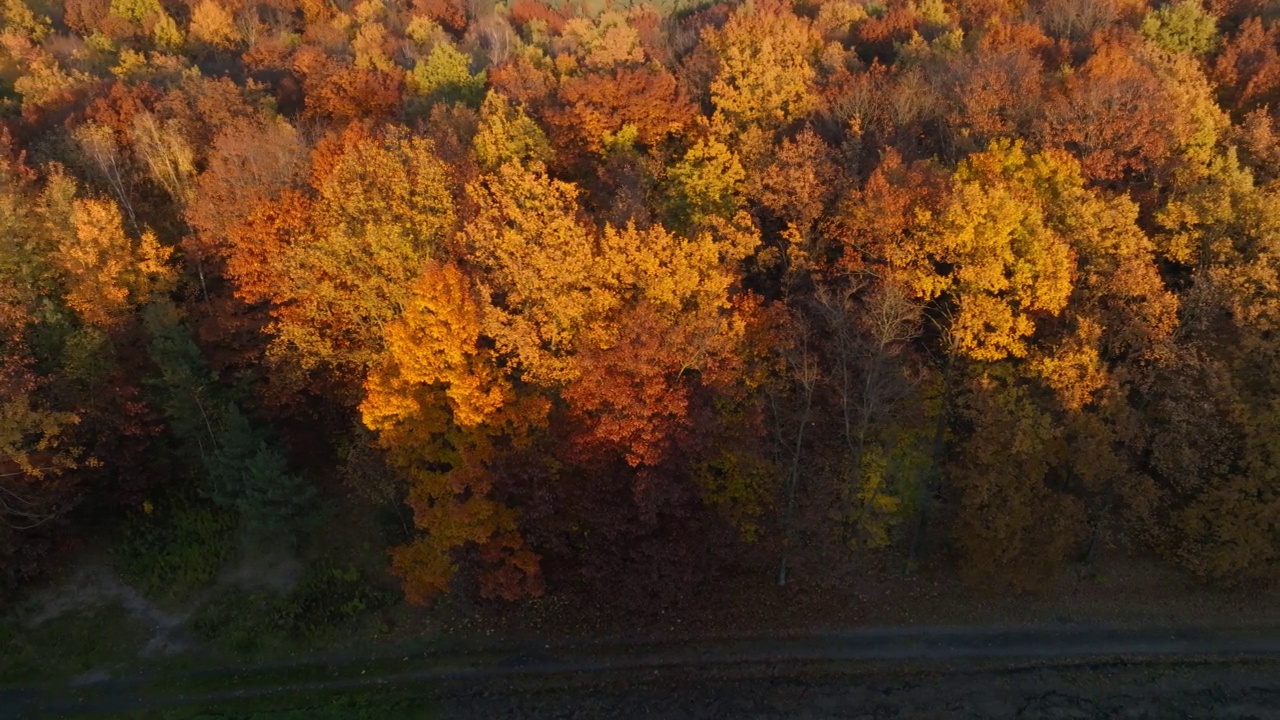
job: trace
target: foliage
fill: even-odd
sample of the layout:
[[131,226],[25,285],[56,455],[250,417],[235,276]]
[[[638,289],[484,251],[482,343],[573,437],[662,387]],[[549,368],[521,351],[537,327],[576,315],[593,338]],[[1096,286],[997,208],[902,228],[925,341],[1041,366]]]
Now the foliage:
[[332,639],[335,634],[349,631],[353,622],[366,618],[395,601],[397,595],[382,586],[380,582],[352,565],[327,558],[322,558],[310,566],[298,585],[283,596],[268,592],[247,592],[242,588],[225,588],[203,604],[190,624],[196,636],[240,655],[252,655],[268,649],[272,643],[299,643],[310,644]]
[[135,510],[126,522],[121,540],[113,549],[116,566],[129,583],[149,596],[179,599],[210,582],[235,553],[235,515],[198,499],[175,494],[155,501],[147,500],[143,508]]
[[1147,15],[1140,28],[1143,36],[1162,48],[1171,52],[1183,52],[1195,55],[1201,55],[1213,49],[1217,42],[1217,19],[1203,8],[1199,0],[1181,0],[1161,6]]
[[483,72],[473,76],[469,70],[470,59],[447,42],[437,42],[425,60],[417,61],[407,80],[407,89],[429,101],[457,102],[477,106],[484,96],[485,76]]
[[234,509],[248,527],[257,531],[296,530],[308,522],[314,490],[299,477],[289,472],[283,454],[252,426],[228,391],[215,385],[201,354],[180,323],[172,305],[156,304],[147,310],[147,328],[151,335],[150,356],[162,373],[154,382],[160,402],[172,424],[173,432],[188,454],[187,461],[202,474],[201,494],[221,507]]

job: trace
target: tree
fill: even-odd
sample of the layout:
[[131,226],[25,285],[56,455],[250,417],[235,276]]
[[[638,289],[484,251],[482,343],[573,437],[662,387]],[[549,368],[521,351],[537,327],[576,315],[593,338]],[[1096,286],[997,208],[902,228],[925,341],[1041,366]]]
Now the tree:
[[491,90],[486,96],[480,110],[480,125],[473,142],[476,156],[482,169],[491,171],[496,170],[505,163],[548,162],[552,159],[552,150],[545,135],[535,122],[518,106],[513,106],[506,96]]
[[581,335],[601,332],[600,321],[619,301],[597,282],[596,237],[578,216],[576,187],[550,178],[536,165],[529,171],[511,162],[468,187],[468,194],[480,209],[475,218],[465,226],[461,235],[469,256],[484,273],[480,288],[486,297],[502,299],[484,319],[487,333],[497,340],[500,350],[520,357],[529,381],[541,383],[565,382],[577,374],[569,359]]
[[470,72],[470,59],[445,40],[436,43],[425,60],[418,60],[407,76],[406,85],[410,92],[421,97],[428,103],[439,101],[458,102],[474,106],[479,104],[483,98],[486,79],[483,71],[475,75]]
[[549,114],[549,124],[556,129],[558,147],[567,148],[579,146],[588,153],[601,153],[610,141],[632,132],[635,142],[651,147],[656,146],[693,123],[696,110],[681,93],[674,76],[661,68],[617,68],[610,74],[590,74],[565,78],[559,85],[558,98],[563,108]]
[[536,395],[517,397],[516,389],[495,365],[495,353],[481,345],[482,320],[480,301],[470,280],[455,266],[431,263],[415,283],[403,316],[387,326],[387,357],[370,375],[360,409],[364,424],[376,433],[392,464],[408,475],[410,482],[408,503],[414,511],[415,525],[424,532],[411,543],[392,550],[392,569],[402,578],[408,600],[422,604],[448,589],[457,568],[455,553],[466,546],[478,547],[492,560],[485,592],[507,597],[541,592],[537,557],[520,541],[514,511],[491,498],[493,475],[490,467],[503,446],[524,443],[544,421],[549,405]]
[[[88,324],[106,328],[117,324],[123,316],[156,296],[168,294],[175,279],[169,263],[172,250],[159,244],[154,234],[147,231],[135,242],[125,234],[118,206],[109,200],[77,199],[72,201],[70,211],[71,234],[62,239],[58,248],[57,262],[66,276],[66,304]],[[64,177],[55,176],[50,183],[71,182]],[[59,192],[54,188],[49,195],[55,195]]]
[[1217,43],[1217,20],[1204,9],[1198,0],[1181,0],[1163,6],[1150,12],[1144,19],[1141,26],[1142,35],[1163,49],[1172,52],[1183,52],[1195,55],[1202,55],[1212,50]]
[[228,269],[247,303],[270,301],[273,314],[271,356],[279,360],[283,373],[291,366],[302,371],[298,380],[318,371],[339,389],[338,397],[353,402],[367,369],[381,355],[383,327],[399,313],[423,262],[439,253],[454,225],[454,204],[447,167],[435,155],[432,143],[394,126],[376,134],[356,126],[312,152],[311,197],[295,195],[269,200],[250,218],[231,253]]
[[148,351],[160,374],[152,381],[174,437],[179,441],[189,463],[201,475],[201,492],[218,505],[235,510],[252,532],[295,531],[307,524],[315,489],[288,471],[284,456],[258,429],[254,428],[230,393],[219,386],[181,321],[176,308],[168,301],[159,301],[146,308],[145,323],[150,337]]
[[[1056,315],[1065,307],[1071,291],[1074,255],[1067,241],[1045,224],[1043,205],[1035,197],[1044,176],[1052,171],[1053,155],[1028,156],[1020,143],[995,142],[989,150],[966,159],[956,170],[949,200],[936,214],[925,214],[920,234],[901,247],[888,249],[889,262],[902,269],[904,280],[926,302],[947,296],[957,307],[949,328],[961,353],[976,360],[995,360],[1026,355],[1025,340],[1034,333],[1036,314]],[[950,268],[949,272],[938,274],[936,267]]]
[[715,52],[720,65],[710,87],[713,104],[731,125],[741,130],[754,126],[772,130],[806,115],[815,105],[814,82],[817,74],[813,65],[822,41],[807,19],[796,16],[785,2],[763,2],[736,10],[722,29],[704,31],[702,41]]
[[1197,574],[1227,582],[1274,577],[1280,539],[1273,530],[1278,509],[1272,479],[1272,436],[1275,344],[1271,335],[1278,319],[1280,275],[1275,263],[1277,193],[1273,186],[1256,186],[1252,173],[1230,151],[1210,164],[1206,175],[1189,177],[1157,217],[1162,226],[1161,249],[1168,258],[1187,268],[1190,287],[1182,293],[1180,340],[1159,370],[1152,392],[1152,411],[1146,416],[1154,434],[1151,452],[1152,472],[1165,490],[1164,509],[1174,519],[1162,538],[1165,549]]
[[910,482],[911,478],[894,478],[889,462],[907,451],[910,419],[902,407],[914,399],[910,370],[913,362],[907,345],[920,333],[921,307],[904,288],[890,280],[882,280],[869,289],[855,285],[839,290],[823,287],[816,295],[817,313],[828,336],[823,382],[833,394],[845,456],[839,464],[837,483],[844,506],[840,511],[844,537],[869,537],[874,542],[885,542],[884,515],[891,515],[903,498],[920,491],[918,487],[896,487]]
[[241,42],[242,38],[231,13],[216,0],[202,0],[192,8],[188,33],[189,37],[196,41],[218,49],[227,50],[233,49]]

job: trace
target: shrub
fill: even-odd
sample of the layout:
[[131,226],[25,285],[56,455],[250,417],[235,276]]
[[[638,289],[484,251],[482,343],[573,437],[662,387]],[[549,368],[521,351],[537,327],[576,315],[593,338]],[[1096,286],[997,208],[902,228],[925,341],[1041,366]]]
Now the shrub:
[[188,498],[172,498],[135,514],[127,521],[123,538],[115,550],[116,566],[126,579],[146,595],[176,598],[212,580],[232,554],[232,541],[236,525],[233,514],[204,502]]

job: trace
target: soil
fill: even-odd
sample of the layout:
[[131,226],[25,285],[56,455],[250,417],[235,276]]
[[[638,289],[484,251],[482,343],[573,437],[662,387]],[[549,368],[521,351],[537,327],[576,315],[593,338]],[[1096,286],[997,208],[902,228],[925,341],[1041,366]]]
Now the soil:
[[[148,690],[148,674],[86,673],[68,693],[0,687],[0,718],[52,716],[81,711],[113,713],[172,706],[213,706],[236,699],[388,687],[419,693],[445,717],[478,718],[1280,718],[1280,615],[1275,594],[1206,589],[1153,564],[1116,562],[1081,573],[1068,573],[1036,594],[959,584],[943,575],[887,576],[827,585],[814,573],[779,589],[768,574],[711,580],[674,604],[645,608],[644,598],[593,607],[567,597],[546,598],[519,605],[454,606],[407,613],[399,632],[404,643],[387,642],[356,652],[297,658],[285,666],[200,669],[201,694]],[[152,629],[143,656],[163,655],[187,649],[183,624],[196,605],[176,612],[160,608],[126,585],[104,565],[90,563],[35,599],[28,628],[79,608],[118,603]],[[265,585],[296,580],[296,560],[268,558],[224,572],[217,585]]]
[[564,682],[551,685],[498,688],[492,691],[457,692],[444,697],[444,718],[537,718],[549,720],[587,718],[623,718],[677,720],[709,718],[881,719],[1060,718],[1177,720],[1183,718],[1248,719],[1259,720],[1280,717],[1280,685],[1275,664],[1154,665],[1120,664],[966,670],[962,668],[844,673],[822,670],[717,678],[689,672],[656,673],[642,681],[626,679],[610,682]]

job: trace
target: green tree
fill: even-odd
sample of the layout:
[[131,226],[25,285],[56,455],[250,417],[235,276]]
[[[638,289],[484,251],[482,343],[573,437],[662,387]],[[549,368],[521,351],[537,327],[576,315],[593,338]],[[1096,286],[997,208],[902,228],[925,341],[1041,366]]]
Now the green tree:
[[236,511],[247,526],[255,531],[298,530],[311,518],[315,489],[288,469],[285,457],[245,415],[230,391],[218,385],[215,377],[181,321],[176,307],[168,302],[156,302],[145,310],[145,324],[150,337],[148,352],[159,373],[152,384],[171,431],[201,479],[201,493],[219,505]]

